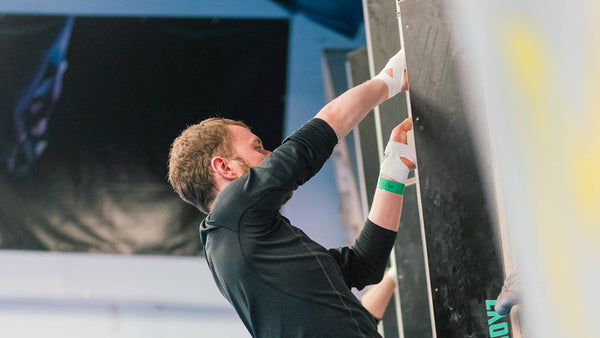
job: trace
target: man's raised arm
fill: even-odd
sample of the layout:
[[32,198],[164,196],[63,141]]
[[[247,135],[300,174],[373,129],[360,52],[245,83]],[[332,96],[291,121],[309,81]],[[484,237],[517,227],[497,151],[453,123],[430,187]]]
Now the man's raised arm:
[[[322,119],[332,127],[339,140],[346,135],[377,105],[400,92],[408,89],[405,58],[402,49],[390,59],[382,71],[374,78],[345,92],[325,106],[315,117]],[[374,223],[389,230],[397,231],[401,212],[404,182],[410,170],[415,167],[415,161],[407,144],[407,133],[412,127],[412,122],[409,118],[393,129],[382,164],[378,187],[376,191],[369,215],[369,219]]]
[[408,90],[408,85],[406,75],[406,67],[404,54],[402,50],[390,59],[382,71],[374,78],[360,85],[350,89],[323,107],[315,117],[322,119],[331,126],[340,140],[345,136],[376,106],[400,92]]

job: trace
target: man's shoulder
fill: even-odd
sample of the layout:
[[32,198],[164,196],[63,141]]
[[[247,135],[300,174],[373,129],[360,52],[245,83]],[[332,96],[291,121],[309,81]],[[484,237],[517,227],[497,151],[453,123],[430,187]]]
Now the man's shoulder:
[[227,212],[221,213],[211,211],[201,222],[199,228],[202,244],[206,245],[207,238],[211,235],[212,236],[216,233],[221,233],[220,229],[225,229],[227,233],[231,233],[238,232],[238,226],[239,222],[232,217],[227,217]]
[[247,196],[248,192],[245,191],[244,186],[247,179],[246,174],[236,179],[229,184],[222,190],[218,194],[214,200],[210,215],[213,215],[215,219],[229,218],[235,215],[241,215],[250,203]]

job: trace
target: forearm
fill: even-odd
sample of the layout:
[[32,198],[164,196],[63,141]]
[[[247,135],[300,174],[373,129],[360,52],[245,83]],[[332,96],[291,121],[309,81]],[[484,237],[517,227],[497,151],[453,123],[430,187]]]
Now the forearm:
[[[403,195],[388,191],[382,190],[378,187],[375,192],[368,218],[374,223],[386,229],[398,232],[398,230],[402,209]],[[382,178],[390,179],[384,175],[380,175]]]
[[387,180],[392,181],[380,186],[378,183],[374,196],[369,215],[369,219],[374,223],[386,229],[397,231],[398,229],[402,210],[403,192],[405,182],[411,169],[415,167],[416,162],[413,150],[407,146],[407,132],[412,129],[412,120],[408,118],[394,128],[390,137],[390,141],[386,147],[383,161],[381,165],[380,180],[383,179],[383,183]]
[[339,141],[350,132],[374,107],[385,101],[388,97],[388,88],[384,81],[377,80],[370,80],[347,91],[323,107],[315,117],[322,119],[330,125],[335,132]]
[[324,120],[333,128],[339,140],[348,134],[373,108],[389,98],[399,93],[408,89],[408,84],[406,76],[406,62],[403,51],[401,50],[390,58],[382,71],[372,79],[347,91],[329,103],[315,116]]
[[396,282],[390,277],[386,275],[378,284],[371,286],[365,294],[360,299],[362,305],[378,320],[382,319],[388,304],[396,288]]

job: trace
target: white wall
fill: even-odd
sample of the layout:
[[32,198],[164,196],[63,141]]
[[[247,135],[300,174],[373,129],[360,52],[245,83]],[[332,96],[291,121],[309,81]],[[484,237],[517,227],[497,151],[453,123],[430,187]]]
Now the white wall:
[[73,337],[248,337],[247,332],[231,307],[221,295],[215,285],[204,259],[199,257],[133,256],[97,254],[53,253],[18,251],[0,251],[0,264],[2,275],[0,279],[0,335],[7,337]]

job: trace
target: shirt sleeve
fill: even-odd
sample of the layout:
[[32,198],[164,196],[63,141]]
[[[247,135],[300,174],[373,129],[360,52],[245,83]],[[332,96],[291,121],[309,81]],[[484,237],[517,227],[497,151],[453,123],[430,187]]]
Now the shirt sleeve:
[[378,283],[383,277],[391,250],[395,244],[396,232],[380,227],[367,219],[362,231],[352,246],[329,250],[330,254],[334,257],[340,267],[345,280],[349,288],[354,287],[361,289],[368,285]]
[[[251,168],[248,173],[235,180],[220,193],[213,205],[213,216],[218,217],[218,209],[227,212],[226,218],[242,216],[231,214],[233,210],[244,213],[245,223],[248,225],[265,223],[269,217],[274,217],[291,192],[307,181],[319,171],[331,154],[337,142],[337,137],[334,131],[324,120],[316,118],[309,121],[291,135],[258,166]],[[233,209],[227,206],[236,206]]]

